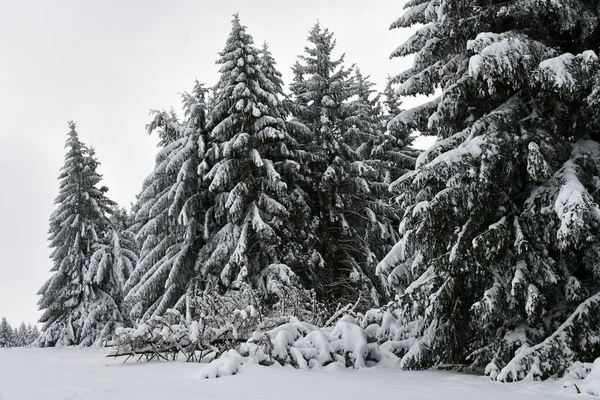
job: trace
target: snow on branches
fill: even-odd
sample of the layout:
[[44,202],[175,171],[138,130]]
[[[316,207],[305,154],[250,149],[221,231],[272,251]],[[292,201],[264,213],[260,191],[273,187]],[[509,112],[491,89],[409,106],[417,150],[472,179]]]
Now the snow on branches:
[[394,78],[399,94],[432,94],[437,88],[441,93],[435,100],[399,114],[392,123],[414,132],[438,136],[438,142],[418,157],[416,170],[405,174],[390,185],[403,212],[397,243],[377,267],[378,274],[396,291],[408,347],[401,366],[408,368],[421,368],[444,363],[471,363],[472,368],[483,368],[496,380],[517,380],[525,377],[542,378],[563,373],[573,361],[589,361],[598,356],[597,301],[600,258],[599,174],[597,84],[600,80],[596,53],[598,9],[581,0],[558,1],[532,0],[491,4],[476,2],[461,4],[448,0],[415,0],[406,5],[407,11],[392,27],[405,27],[417,23],[424,24],[391,56],[415,55],[412,67]]

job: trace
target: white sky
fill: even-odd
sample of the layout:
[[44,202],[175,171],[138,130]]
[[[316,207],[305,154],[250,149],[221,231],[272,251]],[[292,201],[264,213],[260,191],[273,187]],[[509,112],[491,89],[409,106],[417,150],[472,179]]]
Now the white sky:
[[[144,131],[150,109],[179,108],[180,100],[178,93],[191,90],[195,77],[211,86],[217,79],[216,53],[223,48],[229,30],[232,13],[237,12],[258,46],[266,39],[287,83],[291,78],[290,68],[304,48],[309,30],[317,19],[336,34],[339,52],[345,52],[347,63],[355,63],[381,87],[387,75],[397,74],[408,66],[408,60],[389,60],[389,55],[410,33],[406,30],[388,31],[389,24],[402,14],[403,0],[306,0],[293,2],[286,0],[238,0],[220,1],[176,0],[169,2],[158,0],[99,1],[83,0],[0,0],[0,316],[6,316],[13,326],[23,320],[34,323],[38,317],[36,292],[50,275],[51,263],[47,241],[48,220],[58,188],[57,176],[62,165],[68,120],[76,120],[81,140],[96,147],[109,197],[127,207],[153,167],[156,141]],[[405,106],[414,105],[423,100],[406,99]]]

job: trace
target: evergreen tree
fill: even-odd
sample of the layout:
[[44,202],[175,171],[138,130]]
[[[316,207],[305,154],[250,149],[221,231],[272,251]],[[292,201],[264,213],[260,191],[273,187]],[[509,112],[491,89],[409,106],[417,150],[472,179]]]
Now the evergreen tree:
[[294,102],[284,93],[282,75],[276,67],[276,62],[272,55],[266,42],[261,50],[260,65],[265,77],[266,84],[270,84],[272,93],[281,101],[280,107],[285,126],[285,130],[291,138],[286,142],[287,161],[283,163],[276,163],[275,166],[280,174],[282,181],[286,183],[288,190],[288,195],[282,200],[289,214],[285,228],[282,232],[282,245],[287,248],[282,252],[289,255],[284,261],[300,279],[303,286],[311,288],[318,286],[318,278],[317,270],[323,261],[314,247],[316,240],[314,233],[316,226],[316,221],[311,215],[309,194],[302,189],[310,178],[304,175],[301,167],[311,156],[300,143],[310,141],[311,135],[307,127],[294,118],[289,118],[294,108]]
[[311,134],[301,138],[302,146],[308,154],[302,166],[302,175],[307,178],[301,183],[310,197],[311,213],[315,219],[315,247],[321,258],[322,268],[318,270],[319,278],[315,285],[319,293],[331,302],[354,302],[359,298],[365,300],[363,307],[378,303],[383,292],[378,290],[374,272],[375,262],[386,253],[381,249],[388,249],[393,232],[389,224],[395,217],[383,199],[377,196],[387,191],[387,186],[379,182],[379,188],[372,193],[378,173],[364,156],[371,157],[371,151],[364,146],[366,142],[380,140],[383,132],[376,105],[370,98],[371,86],[361,75],[353,78],[350,70],[343,66],[343,57],[334,60],[332,53],[336,44],[332,33],[316,24],[310,31],[308,39],[310,44],[294,67],[294,81],[290,86],[294,101],[292,112],[296,120],[306,126]]
[[31,326],[31,324],[28,324],[27,328],[28,334],[27,339],[28,345],[35,344],[40,334],[39,329],[38,331],[37,325]]
[[399,128],[397,124],[391,123],[394,117],[402,112],[400,96],[395,92],[390,79],[383,92],[371,98],[371,94],[376,92],[371,88],[375,85],[357,71],[355,79],[357,87],[358,105],[357,116],[357,127],[365,132],[371,132],[361,145],[357,151],[365,160],[370,160],[380,176],[378,180],[390,184],[408,171],[413,170],[419,151],[411,147],[413,140],[409,130]]
[[404,368],[421,368],[440,363],[471,363],[499,380],[543,378],[562,372],[574,360],[591,361],[600,355],[598,343],[600,306],[600,193],[596,182],[600,169],[600,146],[597,133],[599,60],[592,50],[599,48],[598,7],[588,1],[495,1],[413,0],[406,3],[407,12],[391,26],[395,28],[423,24],[414,35],[394,51],[393,56],[415,55],[413,67],[396,77],[399,95],[433,94],[438,87],[442,95],[420,106],[400,113],[391,123],[399,129],[438,136],[438,143],[418,157],[416,170],[405,175],[392,184],[405,211],[400,226],[401,239],[378,268],[398,292],[405,337],[402,364]]
[[[398,211],[393,200],[393,195],[389,188],[390,184],[405,173],[413,169],[418,151],[407,146],[410,142],[397,139],[387,128],[390,117],[384,110],[380,95],[373,96],[375,84],[369,81],[369,77],[363,76],[359,69],[356,69],[352,82],[355,95],[350,103],[352,107],[349,118],[344,122],[349,125],[347,130],[353,136],[358,138],[356,151],[363,161],[361,176],[367,184],[364,190],[351,197],[353,201],[351,209],[358,211],[349,217],[356,236],[362,238],[362,252],[368,256],[364,260],[364,271],[373,283],[380,284],[376,276],[376,265],[390,250],[398,239],[397,230],[399,223]],[[390,294],[385,280],[379,290],[387,298]],[[394,98],[388,95],[385,103],[399,107]]]
[[13,329],[12,328],[4,316],[0,321],[0,348],[5,347],[11,347],[15,346]]
[[267,42],[265,42],[259,54],[259,65],[265,80],[264,84],[268,85],[271,92],[276,95],[279,100],[281,100],[285,97],[283,89],[284,85],[281,72],[277,69],[275,60],[270,50]]
[[91,338],[105,338],[112,334],[118,325],[125,323],[127,318],[123,310],[123,291],[126,281],[130,275],[137,261],[137,250],[133,233],[128,229],[128,216],[126,210],[115,208],[110,219],[110,226],[99,241],[94,246],[94,250],[84,279],[86,283],[95,289],[96,297],[94,314],[96,320],[93,325],[88,324],[90,329],[100,329],[101,332],[85,335]]
[[162,148],[157,156],[155,170],[146,180],[137,206],[136,219],[137,239],[141,249],[139,262],[125,286],[125,300],[133,320],[146,319],[154,315],[163,315],[168,308],[180,308],[184,305],[185,295],[190,288],[194,277],[198,253],[205,240],[202,234],[202,222],[207,200],[201,176],[209,169],[212,151],[206,137],[206,89],[197,81],[193,93],[182,95],[186,121],[180,123],[173,113],[155,112],[155,118],[148,128],[149,134],[157,130],[161,140],[159,144]]
[[24,322],[22,322],[19,327],[15,331],[15,346],[20,347],[24,347],[29,345],[30,343],[27,328]]
[[138,258],[134,235],[130,228],[131,224],[131,218],[125,209],[121,208],[115,208],[110,218],[110,229],[105,234],[101,241],[95,245],[94,251],[86,277],[86,281],[103,287],[106,291],[114,300],[116,304],[120,305],[123,298],[123,289],[127,280],[134,268]]
[[291,208],[301,202],[296,197],[303,197],[291,183],[282,178],[298,168],[294,150],[296,143],[286,128],[284,107],[280,98],[281,86],[274,63],[267,50],[262,53],[253,46],[253,40],[235,14],[229,37],[217,63],[221,65],[220,76],[210,114],[209,126],[213,143],[215,163],[205,176],[213,203],[206,213],[205,232],[208,242],[201,251],[200,274],[205,281],[216,281],[223,288],[238,287],[243,281],[257,286],[259,280],[276,271],[288,271],[290,262],[297,261],[298,248],[288,243],[293,238],[289,227]]
[[[154,111],[153,120],[147,126],[148,134],[157,133],[160,139],[158,145],[160,149],[157,155],[154,171],[145,180],[136,205],[135,224],[133,228],[140,251],[139,259],[124,288],[125,296],[125,302],[131,318],[136,321],[149,318],[161,306],[165,283],[177,253],[181,250],[181,240],[183,236],[180,228],[172,219],[169,214],[170,202],[170,192],[177,180],[177,171],[168,168],[170,161],[176,152],[181,149],[182,127],[174,113]],[[169,304],[165,309],[174,306]]]
[[[387,79],[386,85],[382,93],[383,97],[382,102],[385,108],[384,113],[386,117],[386,126],[394,117],[398,115],[403,111],[402,106],[401,96],[397,92],[393,86],[394,82],[392,78],[389,75]],[[403,145],[409,145],[412,143],[409,141]]]
[[109,226],[108,216],[114,203],[105,196],[106,187],[97,188],[102,176],[96,171],[98,164],[93,149],[89,149],[81,142],[75,129],[75,123],[69,122],[70,129],[66,143],[67,152],[64,165],[59,176],[59,193],[55,201],[57,206],[51,216],[49,235],[50,245],[53,249],[51,255],[54,265],[51,271],[55,273],[43,286],[38,293],[41,297],[38,304],[43,312],[39,322],[44,323],[43,333],[38,344],[43,346],[67,345],[84,343],[88,344],[101,338],[89,331],[99,313],[97,299],[103,297],[102,290],[87,283],[85,277],[94,247]]

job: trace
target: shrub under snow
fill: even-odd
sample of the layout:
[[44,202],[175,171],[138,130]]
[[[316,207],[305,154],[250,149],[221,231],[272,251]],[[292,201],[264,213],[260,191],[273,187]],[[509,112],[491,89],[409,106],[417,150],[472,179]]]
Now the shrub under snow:
[[237,373],[241,365],[246,362],[258,363],[262,365],[289,365],[302,370],[319,369],[335,363],[345,367],[360,368],[372,366],[385,361],[395,365],[400,365],[401,356],[405,347],[402,341],[397,341],[398,321],[390,310],[376,309],[355,317],[347,314],[342,317],[332,326],[320,328],[292,317],[286,323],[264,332],[255,332],[251,338],[234,349],[229,351],[205,367],[201,373],[202,378],[220,377]]

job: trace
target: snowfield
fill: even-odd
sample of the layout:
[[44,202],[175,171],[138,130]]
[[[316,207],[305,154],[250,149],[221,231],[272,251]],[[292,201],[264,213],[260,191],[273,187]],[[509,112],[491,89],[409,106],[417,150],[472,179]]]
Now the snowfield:
[[261,400],[266,399],[346,399],[384,399],[505,400],[513,399],[546,400],[570,398],[593,399],[590,395],[578,395],[573,388],[563,388],[563,381],[534,382],[528,381],[511,384],[495,383],[484,377],[441,371],[420,371],[410,372],[382,367],[354,370],[335,367],[318,371],[305,372],[288,367],[264,367],[246,364],[238,375],[214,379],[199,379],[202,365],[180,361],[175,362],[127,363],[105,357],[109,349],[45,348],[0,349],[0,400],[112,399],[143,400],[190,398],[218,400],[223,399]]

